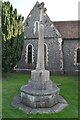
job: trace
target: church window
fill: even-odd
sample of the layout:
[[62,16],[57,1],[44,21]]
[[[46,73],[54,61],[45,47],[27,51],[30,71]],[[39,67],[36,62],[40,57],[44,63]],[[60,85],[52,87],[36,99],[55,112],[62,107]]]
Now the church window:
[[46,45],[44,43],[44,62],[46,66]]
[[28,63],[32,63],[32,45],[29,45],[28,48]]
[[28,63],[33,63],[34,61],[34,52],[33,45],[29,43],[26,47],[25,62]]
[[77,63],[80,63],[80,48],[78,48],[77,51]]
[[76,65],[80,64],[80,47],[79,46],[75,48],[74,55],[74,65]]
[[34,26],[34,34],[39,32],[39,21],[35,21]]

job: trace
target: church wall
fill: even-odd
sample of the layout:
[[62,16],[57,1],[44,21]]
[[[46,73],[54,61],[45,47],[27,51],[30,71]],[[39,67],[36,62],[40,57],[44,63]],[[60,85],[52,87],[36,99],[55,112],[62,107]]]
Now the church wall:
[[60,62],[61,58],[61,52],[59,50],[59,44],[57,38],[53,38],[55,39],[50,39],[46,40],[46,42],[48,45],[48,68],[51,72],[55,73],[59,73],[62,72],[61,67],[61,60]]
[[[63,51],[63,68],[62,70],[61,67],[61,51],[59,51],[59,44],[57,39],[55,38],[56,39],[50,38],[52,39],[47,38],[49,39],[45,39],[45,43],[47,44],[48,50],[48,64],[46,65],[46,69],[50,70],[53,73],[63,73],[63,69],[64,70],[64,73],[67,74],[76,74],[78,73],[78,69],[80,66],[80,65],[77,65],[76,62],[76,50],[79,46],[79,44],[78,40],[63,40],[63,47],[62,45]],[[37,58],[38,41],[38,39],[25,39],[24,42],[24,46],[21,59],[18,63],[16,68],[23,69],[27,69],[29,70],[34,69],[36,68]],[[28,44],[32,44],[33,46],[33,59],[34,59],[32,64],[30,64],[26,63],[26,47]]]
[[[30,69],[28,70],[32,69],[35,69],[36,67],[37,59],[37,55],[38,43],[38,39],[28,39],[30,40],[26,39],[24,41],[24,46],[21,59],[18,63],[17,66],[17,68],[22,69]],[[47,54],[48,56],[47,57],[48,61],[46,65],[46,69],[47,69],[53,72],[54,73],[58,72],[59,73],[63,72],[62,71],[61,67],[61,63],[60,58],[61,60],[60,56],[61,58],[61,54],[59,50],[59,44],[57,38],[53,39],[53,38],[48,39],[50,38],[46,39],[45,38],[45,42],[46,44],[48,49]],[[33,45],[33,63],[31,64],[26,63],[26,46],[30,44]]]
[[78,73],[78,66],[75,62],[76,57],[75,59],[76,55],[75,57],[75,51],[79,44],[78,45],[78,40],[74,40],[70,39],[72,40],[64,40],[63,45],[63,57],[64,69],[65,73],[71,74],[75,74]]
[[[62,40],[61,35],[50,19],[46,13],[44,13],[44,34],[45,42],[47,46],[47,60],[46,69],[50,70],[53,73],[63,73],[63,70],[66,73],[70,74],[74,73],[73,74],[78,72],[78,67],[80,67],[80,66],[76,64],[76,49],[78,46],[78,40],[72,39],[70,39]],[[21,59],[17,64],[16,68],[26,70],[26,69],[31,70],[36,68],[37,58],[38,41],[39,33],[39,18],[40,10],[38,6],[39,5],[37,2],[26,19],[24,23],[24,45]],[[32,59],[32,63],[29,64],[27,61],[27,47],[30,43],[32,46],[32,52],[33,56]],[[38,25],[37,27],[36,23],[37,21]],[[36,29],[36,33],[35,31]]]

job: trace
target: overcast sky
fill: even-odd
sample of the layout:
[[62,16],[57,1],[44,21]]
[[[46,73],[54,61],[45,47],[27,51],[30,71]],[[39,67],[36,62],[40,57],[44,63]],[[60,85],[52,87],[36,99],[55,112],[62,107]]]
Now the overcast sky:
[[[47,13],[51,20],[54,21],[59,21],[74,20],[78,20],[78,4],[79,0],[38,0],[39,3],[40,2],[44,2],[45,4],[46,9],[47,7]],[[24,16],[25,20],[27,16],[37,1],[37,0],[2,0],[5,1],[10,1],[11,4],[12,2],[13,7],[16,8],[17,8],[19,14],[22,14]]]

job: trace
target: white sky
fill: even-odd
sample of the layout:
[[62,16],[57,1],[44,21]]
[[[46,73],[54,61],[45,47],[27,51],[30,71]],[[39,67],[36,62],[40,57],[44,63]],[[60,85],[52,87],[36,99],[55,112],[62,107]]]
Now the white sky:
[[[44,2],[45,4],[46,9],[47,7],[47,13],[51,20],[54,21],[59,21],[74,20],[78,20],[78,4],[79,0],[38,0],[39,3],[40,2]],[[26,20],[26,18],[27,16],[37,1],[37,0],[2,0],[5,1],[10,1],[11,4],[12,2],[13,8],[17,8],[18,13],[23,15]]]

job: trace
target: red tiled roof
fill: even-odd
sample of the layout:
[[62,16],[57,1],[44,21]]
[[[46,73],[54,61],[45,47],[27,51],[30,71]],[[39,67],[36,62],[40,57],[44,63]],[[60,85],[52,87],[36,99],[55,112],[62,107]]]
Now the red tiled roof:
[[80,38],[80,21],[61,21],[57,22],[53,22],[53,23],[59,31],[61,33],[62,37],[66,39],[67,38]]

